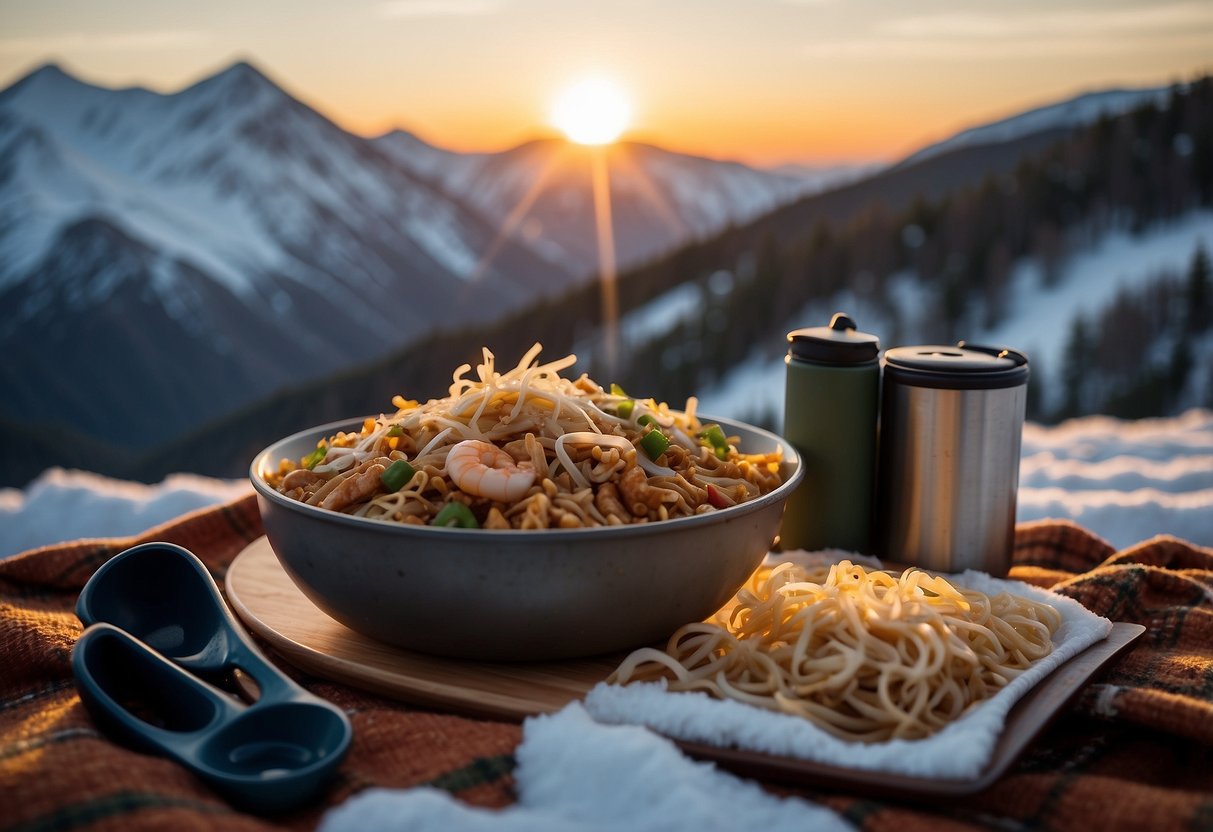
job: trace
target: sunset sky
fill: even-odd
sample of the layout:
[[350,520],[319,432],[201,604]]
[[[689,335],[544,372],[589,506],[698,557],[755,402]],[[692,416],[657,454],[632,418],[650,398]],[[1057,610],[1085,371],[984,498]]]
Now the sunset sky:
[[615,0],[591,4],[564,0],[380,0],[340,3],[317,0],[220,0],[189,4],[156,0],[99,3],[94,0],[6,1],[0,8],[0,87],[49,60],[94,83],[173,91],[240,58],[250,59],[289,91],[351,130],[369,135],[404,126],[435,144],[457,150],[497,150],[547,131],[552,104],[563,87],[589,73],[613,78],[629,95],[634,122],[626,135],[683,151],[763,165],[891,159],[966,126],[1089,89],[1164,84],[1213,70],[1213,3],[1208,0],[1019,0],[1011,4],[976,0]]

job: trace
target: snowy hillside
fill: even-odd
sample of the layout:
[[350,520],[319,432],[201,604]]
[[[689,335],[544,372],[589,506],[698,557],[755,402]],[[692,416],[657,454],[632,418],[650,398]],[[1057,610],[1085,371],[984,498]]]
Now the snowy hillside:
[[[346,133],[285,93],[251,65],[240,63],[171,96],[138,89],[113,91],[78,82],[54,66],[44,67],[0,95],[9,153],[20,152],[22,141],[31,145],[15,166],[18,190],[11,197],[30,196],[34,210],[4,231],[4,285],[14,281],[43,256],[57,229],[79,216],[104,215],[170,258],[185,259],[243,293],[253,289],[249,269],[290,271],[292,267],[332,266],[382,285],[395,277],[367,262],[325,226],[367,212],[413,246],[408,255],[432,261],[431,272],[469,278],[484,243],[478,217],[461,216],[456,205],[429,186],[384,163],[364,141]],[[320,252],[294,251],[324,241]],[[299,279],[315,283],[320,277],[310,272]]]
[[[689,241],[711,235],[734,223],[742,223],[799,197],[860,174],[850,169],[805,171],[801,174],[761,171],[740,164],[690,156],[639,143],[625,142],[606,148],[616,259],[620,267],[630,266]],[[456,154],[436,148],[404,131],[393,131],[376,140],[377,146],[413,171],[468,201],[520,238],[558,260],[579,275],[593,274],[598,265],[591,153],[599,152],[558,140],[537,140],[493,154]]]
[[[1107,305],[1124,289],[1147,285],[1165,271],[1183,273],[1199,245],[1213,253],[1213,212],[1203,210],[1190,213],[1181,221],[1145,230],[1138,235],[1114,231],[1067,260],[1056,282],[1045,286],[1039,264],[1029,258],[1015,264],[1004,320],[991,330],[980,328],[981,309],[971,309],[964,339],[974,343],[1000,344],[1027,352],[1033,371],[1031,384],[1038,387],[1047,402],[1059,398],[1064,348],[1075,316],[1092,314]],[[703,411],[744,420],[783,419],[784,343],[774,336],[770,342],[754,349],[749,359],[699,396]],[[845,310],[859,323],[861,329],[882,336],[883,347],[924,342],[919,335],[933,315],[933,298],[907,274],[893,280],[890,291],[897,299],[895,308],[906,311],[903,321],[891,321],[881,309],[847,291],[826,302],[814,304],[800,312],[798,326],[825,325],[834,311]],[[680,315],[697,314],[698,306],[688,305],[685,298],[659,298],[656,306],[637,311],[636,317],[662,318],[668,328]],[[1196,368],[1213,367],[1213,342],[1207,339],[1197,344]],[[902,340],[890,343],[888,334],[896,329],[906,333]]]
[[1116,116],[1148,103],[1165,106],[1171,87],[1152,87],[1136,89],[1116,89],[1093,92],[1028,110],[1006,118],[964,130],[942,141],[930,145],[908,156],[900,164],[907,165],[965,147],[973,147],[1010,141],[1034,133],[1078,127],[1092,123],[1105,116]]

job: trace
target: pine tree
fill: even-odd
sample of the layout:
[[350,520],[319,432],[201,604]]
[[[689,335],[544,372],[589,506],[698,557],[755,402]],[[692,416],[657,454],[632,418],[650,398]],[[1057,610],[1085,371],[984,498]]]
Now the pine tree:
[[1064,395],[1060,418],[1068,418],[1080,415],[1084,412],[1084,399],[1083,390],[1086,386],[1085,381],[1090,370],[1090,347],[1086,321],[1080,316],[1075,318],[1064,350],[1062,376]]
[[1202,242],[1194,253],[1189,271],[1186,292],[1186,331],[1189,335],[1201,333],[1213,323],[1213,295],[1211,291],[1210,258]]
[[1165,406],[1169,409],[1173,409],[1182,396],[1187,383],[1189,374],[1194,364],[1190,342],[1186,339],[1179,339],[1174,344],[1168,368],[1166,383],[1166,401]]

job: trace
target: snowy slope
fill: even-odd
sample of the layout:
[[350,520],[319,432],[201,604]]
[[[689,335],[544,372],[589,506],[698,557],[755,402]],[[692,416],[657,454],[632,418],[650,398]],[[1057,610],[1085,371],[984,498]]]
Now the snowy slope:
[[[250,265],[276,266],[281,253],[261,223],[240,201],[221,198],[215,181],[208,187],[182,187],[181,170],[197,166],[200,158],[230,139],[226,129],[237,125],[225,122],[209,135],[197,130],[182,130],[178,118],[197,119],[196,110],[217,106],[215,99],[237,95],[246,87],[245,112],[253,119],[274,103],[275,92],[269,85],[257,84],[250,70],[230,70],[228,76],[212,79],[190,94],[163,97],[142,89],[111,91],[78,82],[54,66],[45,66],[0,96],[0,111],[4,116],[4,145],[11,154],[23,143],[29,152],[15,157],[14,177],[5,183],[6,204],[27,196],[30,210],[11,214],[17,224],[4,227],[5,268],[0,280],[10,284],[40,260],[64,221],[89,213],[121,216],[124,226],[170,256],[188,258],[238,290],[251,288],[241,272]],[[146,186],[159,181],[169,186],[152,190]]]
[[1100,117],[1120,115],[1148,103],[1164,106],[1170,93],[1171,87],[1153,87],[1134,89],[1116,89],[1093,92],[1035,108],[1007,118],[966,129],[942,141],[929,145],[906,158],[899,164],[908,165],[961,148],[1001,143],[1039,132],[1079,127],[1096,122]]
[[[1055,285],[1044,286],[1039,264],[1029,258],[1019,262],[1014,269],[1005,318],[995,329],[985,330],[974,324],[964,331],[965,341],[999,344],[1026,351],[1033,364],[1032,384],[1041,387],[1046,403],[1057,399],[1064,346],[1075,316],[1088,315],[1103,308],[1124,288],[1147,285],[1165,271],[1184,273],[1198,244],[1213,252],[1213,211],[1192,211],[1179,221],[1145,230],[1136,236],[1125,232],[1109,232],[1092,247],[1068,258]],[[782,333],[755,348],[748,359],[699,396],[703,411],[751,421],[772,413],[782,419],[784,370]],[[800,311],[799,326],[825,325],[834,311],[845,310],[859,323],[861,329],[882,336],[882,347],[924,342],[920,333],[933,315],[932,296],[910,277],[902,275],[890,281],[890,291],[897,297],[896,307],[902,311],[904,338],[893,344],[888,338],[895,325],[877,307],[848,292]],[[1196,366],[1213,365],[1213,344],[1204,344],[1205,354],[1196,356]],[[683,303],[678,304],[678,314],[695,314]],[[981,320],[980,310],[971,310],[970,319]],[[657,315],[652,308],[643,314]]]
[[395,129],[375,139],[375,145],[402,167],[430,181],[445,185],[463,176],[462,171],[475,169],[487,154],[455,152],[438,147],[405,130]]
[[[90,213],[115,217],[146,244],[170,254],[182,254],[238,289],[248,289],[250,264],[270,270],[292,264],[292,248],[322,244],[321,250],[307,253],[325,265],[358,271],[375,285],[390,277],[327,228],[366,215],[412,244],[411,254],[430,260],[435,269],[466,280],[478,258],[485,231],[478,216],[461,215],[458,205],[377,154],[368,142],[345,132],[294,99],[245,62],[170,96],[139,89],[111,91],[77,81],[53,66],[44,67],[0,95],[0,113],[17,129],[35,132],[57,157],[32,174],[31,185],[56,184],[61,190],[39,194],[41,210],[23,226],[5,230],[5,283],[22,274],[21,266],[36,261],[55,228],[67,217]],[[50,162],[68,168],[59,176]]]

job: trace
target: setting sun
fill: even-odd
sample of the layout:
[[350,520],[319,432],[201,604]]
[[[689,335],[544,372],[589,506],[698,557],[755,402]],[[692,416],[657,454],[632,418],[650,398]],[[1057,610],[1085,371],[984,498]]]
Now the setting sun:
[[575,83],[565,88],[556,99],[551,112],[551,123],[575,142],[588,145],[601,145],[614,142],[628,126],[631,115],[631,106],[625,93],[618,85],[606,78],[590,78]]

